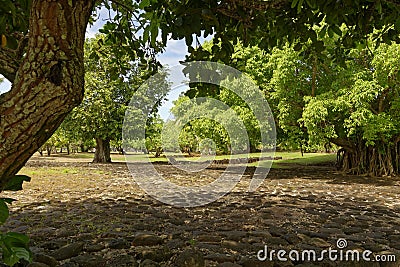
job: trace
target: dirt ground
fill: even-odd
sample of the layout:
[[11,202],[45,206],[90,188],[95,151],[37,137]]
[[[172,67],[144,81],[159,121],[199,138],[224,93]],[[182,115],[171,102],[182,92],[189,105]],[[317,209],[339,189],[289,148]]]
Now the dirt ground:
[[[179,208],[164,204],[150,197],[138,187],[124,163],[102,164],[56,160],[43,160],[33,159],[22,172],[32,177],[32,182],[24,184],[24,191],[2,194],[19,200],[12,205],[10,218],[3,229],[29,234],[37,266],[207,266],[400,266],[399,262],[331,261],[327,257],[319,261],[297,259],[285,261],[278,260],[275,255],[272,260],[259,261],[256,254],[267,246],[269,250],[314,250],[320,254],[322,250],[335,249],[364,251],[369,250],[373,252],[371,257],[395,255],[400,262],[400,177],[377,178],[346,175],[329,166],[297,166],[286,169],[273,169],[256,192],[246,192],[254,170],[248,167],[240,182],[231,193],[208,205],[192,208]],[[166,164],[155,164],[157,170],[167,179],[181,185],[206,184],[218,177],[224,170],[225,166],[214,166],[198,174],[186,173]],[[346,242],[344,247],[338,247],[338,240]]]

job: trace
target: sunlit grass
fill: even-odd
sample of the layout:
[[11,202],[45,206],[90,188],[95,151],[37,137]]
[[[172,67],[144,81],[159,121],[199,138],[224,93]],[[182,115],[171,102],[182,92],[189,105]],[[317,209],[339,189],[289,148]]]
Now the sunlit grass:
[[[313,165],[328,162],[334,162],[336,159],[336,154],[318,153],[304,153],[302,157],[300,152],[296,151],[294,152],[275,152],[274,157],[280,157],[283,159],[275,160],[274,161],[271,168],[287,168],[291,165]],[[112,153],[111,158],[113,162],[126,162],[127,160],[131,162],[166,162],[169,160],[163,155],[156,158],[153,153],[145,154],[140,153],[136,154],[130,153],[126,156],[118,153]],[[205,156],[201,157],[185,157],[185,159],[177,157],[179,155],[175,153],[167,153],[168,156],[175,156],[177,160],[201,161],[210,160],[216,160],[229,159],[230,155]],[[62,160],[62,158],[79,161],[81,159],[88,162],[94,157],[94,153],[77,153],[69,155],[63,154],[58,154],[53,157]],[[31,170],[31,172],[49,172],[46,174],[51,174],[51,172],[56,172],[70,174],[75,174],[80,171],[75,168],[65,168],[54,170],[50,169],[38,170]],[[255,166],[268,167],[270,163],[269,159],[263,161],[247,164],[250,166]],[[248,154],[236,154],[231,156],[233,158],[246,158]],[[260,157],[262,153],[250,153],[247,157]],[[266,156],[272,156],[272,153],[266,153]]]
[[[26,175],[31,177],[36,176],[38,177],[43,176],[48,176],[67,175],[73,175],[82,174],[84,168],[68,167],[45,167],[47,168],[39,167],[24,167],[19,173],[19,174]],[[101,170],[91,169],[89,174],[96,174],[98,175],[105,174],[105,171]]]
[[[325,163],[334,163],[336,159],[336,154],[318,153],[306,153],[302,156],[300,152],[277,152],[274,156],[279,156],[283,158],[280,160],[275,160],[272,164],[271,168],[289,168],[298,165],[305,165],[303,166],[311,165],[315,165]],[[261,161],[250,164],[248,166],[253,166],[268,167],[271,161]]]

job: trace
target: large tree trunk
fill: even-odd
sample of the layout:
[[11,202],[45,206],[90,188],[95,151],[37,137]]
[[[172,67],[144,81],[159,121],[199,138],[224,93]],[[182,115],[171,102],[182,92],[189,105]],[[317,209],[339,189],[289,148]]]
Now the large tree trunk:
[[390,176],[400,174],[400,142],[388,143],[379,143],[372,146],[366,146],[364,142],[360,142],[355,148],[356,149],[343,148],[338,151],[338,166],[344,171],[353,174],[359,175],[364,174],[374,176]]
[[51,1],[33,0],[31,10],[28,42],[23,54],[18,57],[16,52],[13,61],[4,61],[6,53],[10,58],[10,49],[0,48],[0,63],[11,65],[0,70],[13,84],[10,91],[0,96],[0,190],[23,166],[26,162],[46,141],[55,131],[69,112],[80,103],[83,97],[84,74],[83,55],[84,38],[87,24],[93,8],[94,1],[86,0],[65,0]]
[[95,155],[93,161],[95,163],[109,163],[111,162],[110,151],[110,141],[111,140],[107,139],[96,138],[96,146]]

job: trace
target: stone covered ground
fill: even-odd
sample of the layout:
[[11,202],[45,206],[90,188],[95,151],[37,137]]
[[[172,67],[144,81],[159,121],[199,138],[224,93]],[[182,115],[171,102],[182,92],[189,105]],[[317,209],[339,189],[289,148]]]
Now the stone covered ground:
[[[2,194],[19,200],[12,205],[10,218],[2,229],[25,233],[31,237],[31,246],[36,262],[29,265],[38,267],[55,266],[73,267],[84,266],[109,267],[138,266],[169,266],[186,267],[209,266],[231,267],[238,266],[252,267],[263,266],[400,266],[400,178],[393,177],[375,178],[345,175],[328,166],[293,166],[287,169],[273,169],[256,193],[245,192],[254,169],[248,167],[241,181],[230,194],[208,205],[194,208],[178,208],[161,203],[145,194],[134,182],[125,164],[119,163],[105,165],[82,162],[67,162],[40,160],[29,161],[23,172],[31,176],[32,182],[24,184],[24,191]],[[397,256],[398,263],[358,262],[333,262],[326,260],[321,262],[299,261],[258,261],[256,255],[266,244],[269,249],[321,250],[330,248],[335,249],[338,238],[346,238],[347,249],[370,250],[378,254],[392,254]],[[156,168],[172,181],[181,184],[207,183],[219,176],[224,170],[224,166],[215,166],[197,174],[188,175],[167,164],[157,164]]]

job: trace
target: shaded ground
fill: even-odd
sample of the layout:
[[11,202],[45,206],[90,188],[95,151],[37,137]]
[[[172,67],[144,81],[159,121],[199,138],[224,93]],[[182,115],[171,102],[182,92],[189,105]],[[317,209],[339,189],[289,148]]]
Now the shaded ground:
[[[37,255],[37,261],[45,262],[49,265],[66,266],[140,266],[202,266],[202,262],[208,266],[399,266],[398,263],[385,264],[362,262],[331,262],[326,260],[312,263],[308,261],[262,262],[257,260],[256,253],[266,245],[271,249],[320,250],[330,248],[335,249],[338,238],[346,238],[347,249],[370,250],[377,254],[395,254],[400,260],[400,178],[379,178],[350,176],[337,172],[331,167],[298,167],[287,169],[273,169],[256,193],[246,192],[254,168],[248,168],[241,181],[232,192],[219,200],[203,207],[191,208],[175,208],[159,202],[146,195],[134,182],[126,166],[121,163],[106,165],[42,160],[29,162],[23,173],[32,176],[32,182],[25,184],[23,191],[6,195],[19,200],[13,205],[11,217],[3,229],[26,233],[31,237],[32,249]],[[159,164],[155,167],[167,178],[179,184],[209,183],[225,170],[220,166],[206,170],[200,175],[189,175],[166,164]],[[59,260],[55,263],[44,255],[50,255]]]

